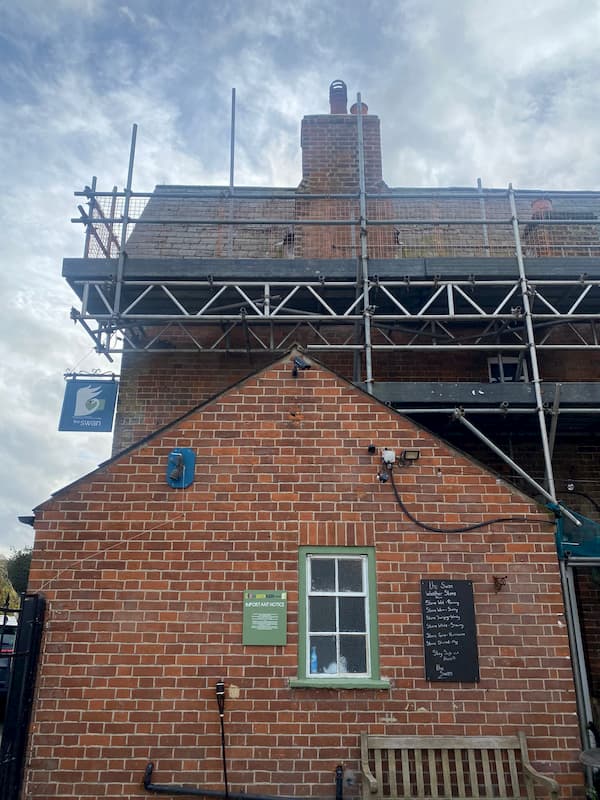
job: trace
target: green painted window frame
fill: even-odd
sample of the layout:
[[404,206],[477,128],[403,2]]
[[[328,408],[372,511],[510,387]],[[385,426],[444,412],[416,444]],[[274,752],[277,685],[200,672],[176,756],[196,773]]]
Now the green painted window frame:
[[[318,547],[302,546],[299,550],[298,615],[298,669],[297,678],[290,681],[291,687],[308,688],[346,688],[387,689],[391,686],[389,680],[380,678],[377,607],[376,590],[376,572],[375,547]],[[310,675],[307,671],[308,631],[307,605],[308,589],[307,584],[308,560],[309,555],[347,557],[365,556],[367,564],[367,590],[368,630],[370,675],[356,677],[350,676]]]

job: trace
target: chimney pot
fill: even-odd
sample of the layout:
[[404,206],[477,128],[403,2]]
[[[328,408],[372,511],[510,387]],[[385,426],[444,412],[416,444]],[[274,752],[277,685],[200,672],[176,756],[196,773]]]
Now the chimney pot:
[[347,86],[343,81],[338,79],[333,81],[330,85],[329,91],[330,109],[330,114],[347,114]]
[[361,101],[360,108],[358,103],[353,104],[350,109],[350,113],[354,115],[368,115],[368,108],[367,104]]
[[541,219],[549,217],[553,208],[551,198],[538,198],[531,202],[531,208],[532,218],[536,218]]

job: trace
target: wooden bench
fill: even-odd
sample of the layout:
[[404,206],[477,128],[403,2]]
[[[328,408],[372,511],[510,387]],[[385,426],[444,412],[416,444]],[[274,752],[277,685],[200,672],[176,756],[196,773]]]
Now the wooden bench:
[[513,736],[492,736],[478,737],[456,736],[388,736],[361,734],[362,800],[456,800],[486,798],[497,800],[534,800],[536,785],[546,790],[553,800],[558,800],[559,786],[555,780],[534,770],[529,760],[526,737],[522,731]]

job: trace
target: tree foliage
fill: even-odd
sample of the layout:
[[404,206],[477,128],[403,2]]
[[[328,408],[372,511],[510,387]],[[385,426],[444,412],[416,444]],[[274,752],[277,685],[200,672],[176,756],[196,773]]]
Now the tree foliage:
[[[7,606],[11,608],[17,608],[19,605],[19,597],[8,577],[7,570],[7,563],[5,558],[0,558],[0,606]],[[0,615],[0,624],[2,620],[2,615]]]
[[15,591],[19,594],[26,592],[32,555],[32,548],[24,548],[16,551],[8,557],[6,564],[8,577]]

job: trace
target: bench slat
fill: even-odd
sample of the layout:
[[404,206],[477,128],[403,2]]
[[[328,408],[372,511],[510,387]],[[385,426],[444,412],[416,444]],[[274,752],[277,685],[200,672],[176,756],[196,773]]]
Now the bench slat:
[[483,750],[481,754],[482,756],[482,762],[484,781],[484,787],[485,797],[492,798],[494,797],[489,758],[489,754],[487,750]]
[[404,749],[401,751],[402,755],[402,768],[403,790],[405,797],[410,797],[412,793],[411,790],[410,771],[408,750]]
[[496,749],[494,755],[495,755],[496,777],[497,779],[498,791],[500,795],[507,795],[506,784],[504,774],[504,768],[503,755],[501,750]]
[[435,754],[435,750],[428,750],[428,758],[430,782],[431,795],[435,798],[439,798],[438,787],[437,770],[437,766]]
[[518,736],[440,736],[434,735],[428,736],[406,735],[393,736],[377,735],[368,735],[369,749],[386,749],[390,748],[398,750],[406,747],[412,750],[421,749],[439,748],[484,749],[513,749],[520,751],[521,746]]
[[415,766],[416,772],[417,794],[418,797],[423,797],[425,793],[424,786],[423,766],[422,761],[422,751],[418,749],[415,753]]
[[442,749],[442,761],[443,787],[444,794],[447,796],[451,796],[452,792],[451,776],[450,769],[450,764],[449,753],[447,749]]
[[477,770],[474,750],[470,747],[467,751],[469,770],[469,776],[471,791],[471,796],[474,798],[480,798],[478,777],[477,776]]
[[381,796],[383,795],[383,779],[382,756],[382,751],[378,748],[375,752],[375,776],[377,781],[378,791],[378,795]]
[[515,752],[511,750],[508,753],[508,760],[510,776],[511,776],[512,792],[515,797],[518,797],[520,794],[520,782],[517,767]]
[[398,793],[397,791],[396,770],[396,762],[395,753],[396,751],[392,749],[387,749],[388,763],[388,770],[391,796],[396,797]]
[[460,799],[466,797],[466,791],[464,777],[463,761],[462,754],[462,750],[458,749],[454,749],[456,769],[457,781],[459,795]]

